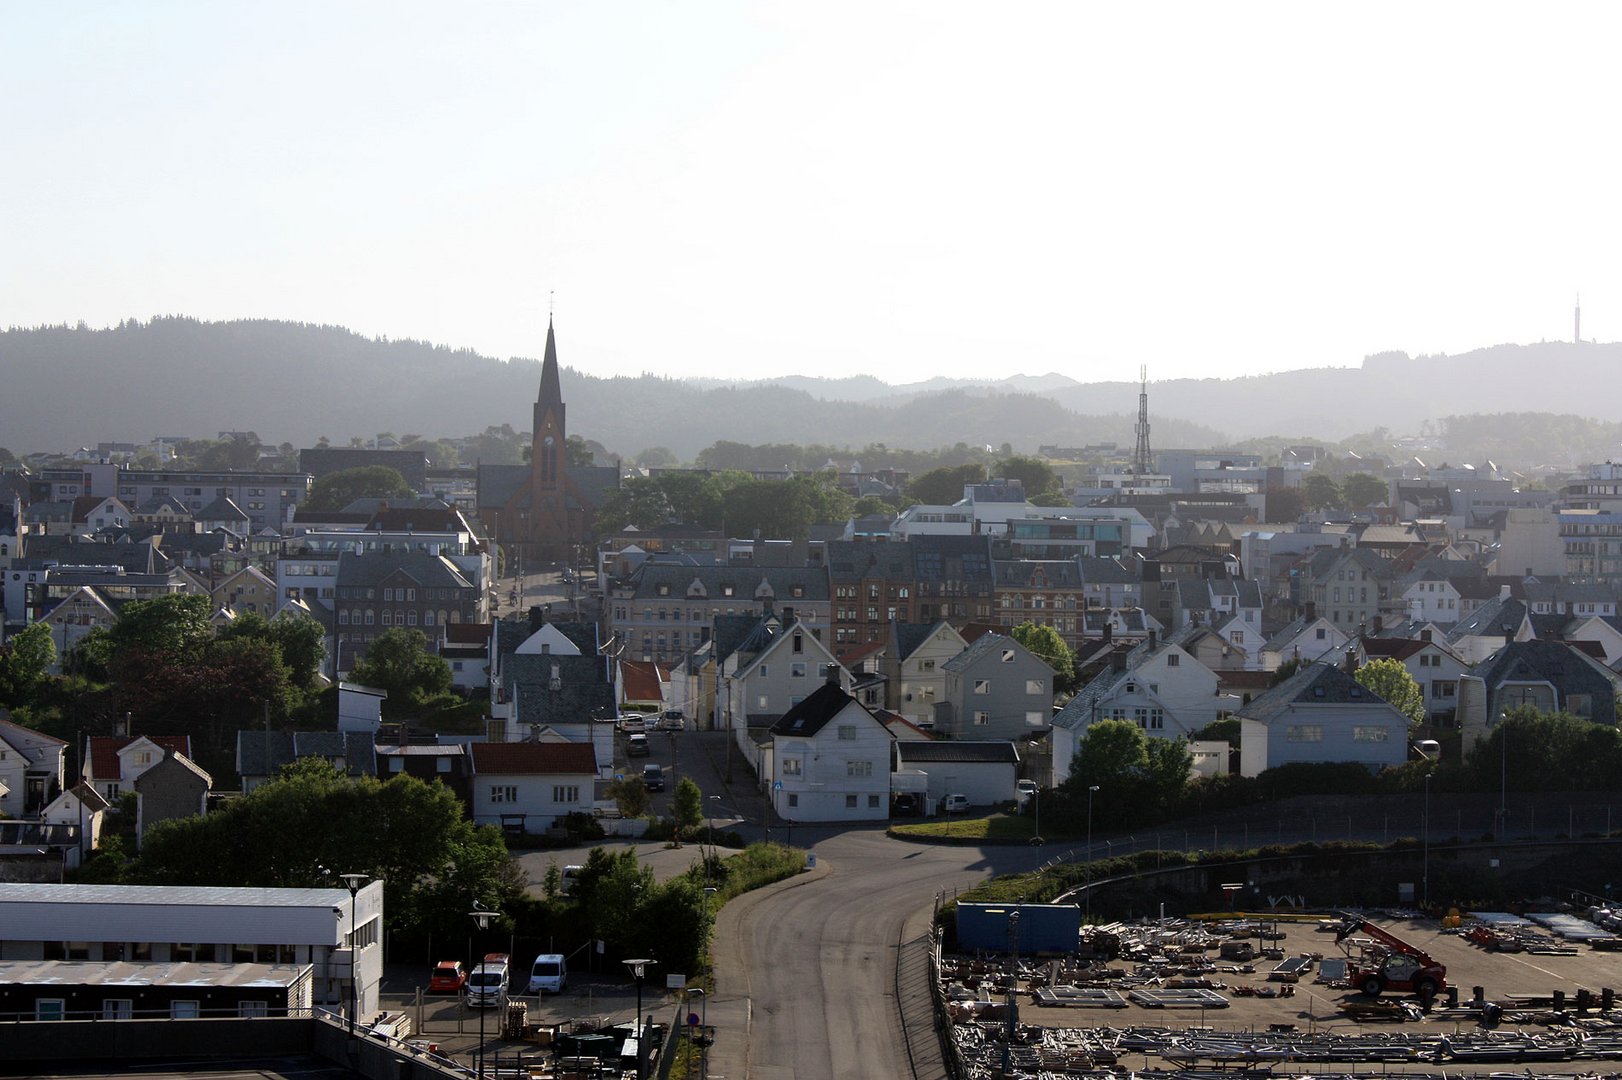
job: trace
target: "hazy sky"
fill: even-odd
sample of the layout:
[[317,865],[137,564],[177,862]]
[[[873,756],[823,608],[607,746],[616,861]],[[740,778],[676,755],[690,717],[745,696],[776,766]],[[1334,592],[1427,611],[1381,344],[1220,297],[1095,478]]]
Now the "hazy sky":
[[1609,4],[1251,4],[649,3],[13,3],[0,42],[0,324],[105,323],[160,313],[304,320],[512,355],[539,356],[553,289],[564,363],[598,372],[751,377],[776,371],[907,379],[1059,371],[1081,379],[1241,374],[1355,362],[1371,351],[1456,352],[1498,342],[1570,337],[1573,292],[1585,295],[1584,336],[1614,341],[1622,307],[1614,55],[1622,9]]

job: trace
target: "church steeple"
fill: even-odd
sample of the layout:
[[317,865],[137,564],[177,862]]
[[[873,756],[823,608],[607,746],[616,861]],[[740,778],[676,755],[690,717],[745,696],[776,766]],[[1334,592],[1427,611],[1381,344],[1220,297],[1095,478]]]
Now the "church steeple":
[[559,426],[563,424],[563,403],[561,395],[554,329],[550,316],[543,359],[543,365],[537,401],[537,405],[542,410],[550,406],[555,408]]
[[549,321],[539,390],[533,413],[532,482],[538,493],[557,484],[559,480],[559,466],[566,440],[565,408],[561,394],[554,328],[549,316]]

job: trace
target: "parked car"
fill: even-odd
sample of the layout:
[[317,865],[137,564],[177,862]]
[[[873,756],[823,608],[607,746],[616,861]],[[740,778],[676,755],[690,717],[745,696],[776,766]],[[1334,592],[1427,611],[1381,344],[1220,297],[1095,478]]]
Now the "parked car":
[[661,726],[664,731],[682,731],[685,725],[684,715],[681,710],[668,710],[663,715]]
[[942,799],[941,811],[948,814],[966,812],[969,808],[969,801],[966,794],[948,794]]
[[648,791],[652,792],[663,791],[665,787],[665,783],[662,766],[655,763],[647,763],[643,769],[643,781]]
[[627,739],[627,755],[632,757],[649,755],[650,749],[646,734],[630,734]]
[[584,870],[584,866],[579,864],[570,864],[563,867],[561,871],[561,890],[564,895],[572,895],[574,885],[579,876]]
[[457,993],[461,991],[466,981],[466,975],[460,961],[451,960],[440,962],[436,965],[430,978],[428,989],[429,993]]
[[637,713],[629,713],[621,715],[619,723],[620,731],[627,733],[644,733],[647,727],[645,715]]
[[464,996],[468,1007],[479,1007],[500,1006],[507,997],[510,968],[510,955],[503,953],[488,953],[470,975],[465,986]]

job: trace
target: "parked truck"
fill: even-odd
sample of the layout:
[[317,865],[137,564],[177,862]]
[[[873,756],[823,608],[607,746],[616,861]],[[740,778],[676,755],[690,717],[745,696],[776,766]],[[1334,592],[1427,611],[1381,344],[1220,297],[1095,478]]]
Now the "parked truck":
[[1358,915],[1347,914],[1336,932],[1336,940],[1348,957],[1347,976],[1353,987],[1370,996],[1378,996],[1387,991],[1411,992],[1427,1003],[1446,988],[1446,967],[1423,950]]

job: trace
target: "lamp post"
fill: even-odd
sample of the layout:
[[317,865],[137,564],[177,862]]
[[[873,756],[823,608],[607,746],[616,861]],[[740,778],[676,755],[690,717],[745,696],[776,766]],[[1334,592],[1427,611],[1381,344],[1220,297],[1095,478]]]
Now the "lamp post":
[[1428,862],[1429,840],[1429,804],[1430,782],[1433,774],[1429,770],[1424,776],[1423,848],[1422,893],[1422,908],[1428,909]]
[[656,964],[655,960],[641,958],[624,960],[636,981],[637,995],[637,1019],[636,1030],[637,1046],[636,1050],[637,1066],[636,1073],[638,1080],[643,1080],[645,1069],[645,1043],[642,1025],[642,988],[647,966]]
[[340,876],[351,895],[350,957],[351,1006],[349,1018],[349,1036],[353,1040],[356,1034],[356,1020],[358,1012],[358,962],[359,942],[358,927],[356,923],[357,898],[358,890],[368,881],[368,876],[360,873],[347,873]]
[[1093,854],[1092,847],[1092,836],[1093,816],[1092,812],[1093,796],[1099,789],[1099,785],[1092,785],[1088,787],[1087,812],[1087,858],[1088,862],[1087,875],[1086,920],[1090,923],[1091,907],[1091,882]]
[[[481,1001],[480,1012],[480,1025],[476,1072],[477,1080],[483,1080],[484,1074],[483,1068],[485,1048],[485,1009]],[[491,920],[501,914],[497,911],[482,909],[475,900],[474,910],[468,913],[474,920],[478,930],[482,932],[488,930]],[[479,956],[477,950],[478,943],[476,939],[475,944],[475,957]],[[481,961],[474,969],[476,973],[482,965]]]
[[702,998],[701,1005],[702,1011],[699,1024],[700,1069],[699,1073],[701,1080],[707,1077],[707,995],[703,987],[693,987],[688,990],[689,1001],[694,994]]

